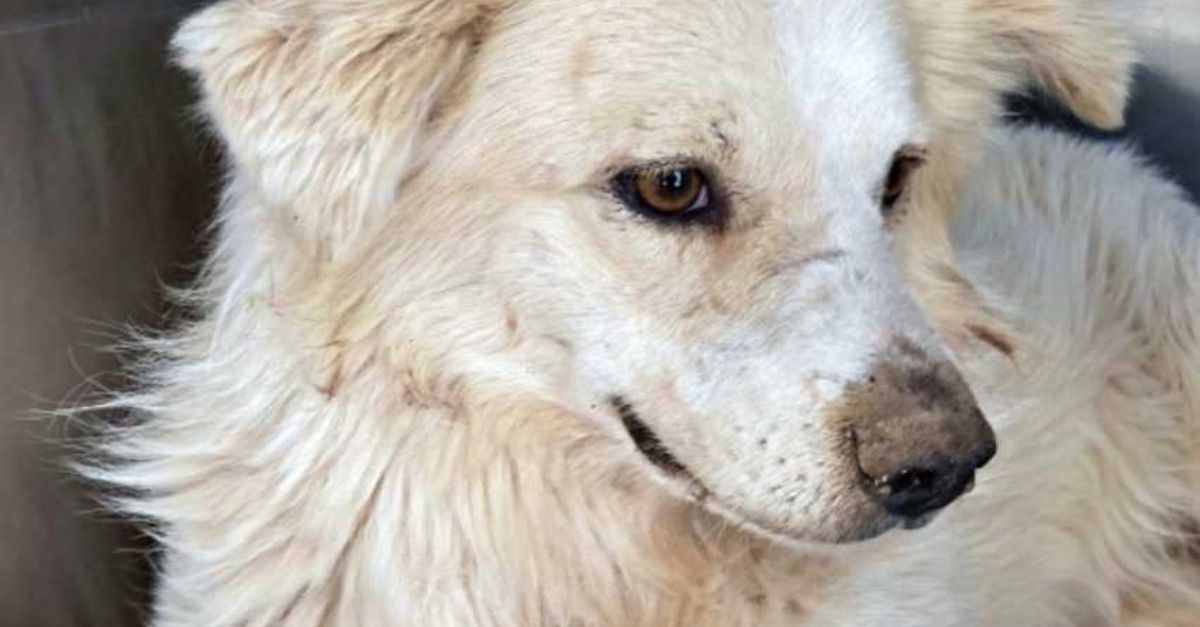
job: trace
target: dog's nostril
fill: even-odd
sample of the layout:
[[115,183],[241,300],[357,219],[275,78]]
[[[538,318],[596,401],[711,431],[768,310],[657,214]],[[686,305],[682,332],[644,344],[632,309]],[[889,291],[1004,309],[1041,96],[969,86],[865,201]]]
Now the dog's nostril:
[[906,518],[918,518],[945,506],[962,494],[973,483],[975,467],[973,463],[957,464],[947,462],[940,464],[905,468],[890,476],[874,482],[874,490],[885,510],[894,515]]
[[936,480],[937,474],[932,470],[921,468],[911,468],[903,470],[892,479],[884,484],[884,488],[889,493],[913,492],[930,488]]

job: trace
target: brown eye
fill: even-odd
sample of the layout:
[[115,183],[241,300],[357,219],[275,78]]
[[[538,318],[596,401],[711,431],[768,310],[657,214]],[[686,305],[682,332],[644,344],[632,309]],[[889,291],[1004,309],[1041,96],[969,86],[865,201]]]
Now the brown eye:
[[643,210],[673,216],[700,211],[708,207],[710,194],[704,174],[696,167],[670,167],[640,170],[631,174],[631,183],[633,195]]
[[903,197],[912,176],[926,161],[926,153],[924,149],[914,146],[905,146],[900,149],[894,157],[882,191],[881,202],[882,210],[885,216],[889,214]]

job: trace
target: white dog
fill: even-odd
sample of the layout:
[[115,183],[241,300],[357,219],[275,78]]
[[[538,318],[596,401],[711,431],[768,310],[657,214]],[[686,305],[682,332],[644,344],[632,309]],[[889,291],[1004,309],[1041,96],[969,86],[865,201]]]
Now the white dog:
[[[157,625],[747,625],[891,626],[1192,625],[1200,614],[1200,587],[1188,547],[1197,517],[1196,422],[1200,391],[1200,222],[1178,193],[1126,154],[1078,145],[1046,133],[991,131],[1001,92],[1036,79],[1097,125],[1120,124],[1131,52],[1096,0],[224,0],[188,21],[175,40],[183,64],[200,76],[207,114],[228,146],[231,173],[209,271],[193,294],[196,319],[151,347],[143,393],[117,400],[144,418],[113,433],[90,476],[119,488],[116,506],[151,521],[165,552],[154,612]],[[975,483],[978,491],[929,520]]]

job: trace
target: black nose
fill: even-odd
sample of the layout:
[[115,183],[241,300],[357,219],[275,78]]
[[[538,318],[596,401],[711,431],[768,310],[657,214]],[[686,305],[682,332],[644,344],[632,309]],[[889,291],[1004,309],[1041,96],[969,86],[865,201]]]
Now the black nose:
[[872,489],[881,499],[881,504],[889,514],[906,518],[918,518],[948,505],[973,485],[976,470],[986,464],[994,454],[995,450],[993,446],[974,457],[956,460],[943,457],[920,464],[902,468],[893,475],[874,479]]
[[902,518],[917,519],[952,502],[972,485],[976,471],[987,463],[996,453],[995,436],[965,382],[950,363],[902,356],[878,366],[865,381],[847,388],[843,419],[849,420],[854,452],[864,487],[888,513]]

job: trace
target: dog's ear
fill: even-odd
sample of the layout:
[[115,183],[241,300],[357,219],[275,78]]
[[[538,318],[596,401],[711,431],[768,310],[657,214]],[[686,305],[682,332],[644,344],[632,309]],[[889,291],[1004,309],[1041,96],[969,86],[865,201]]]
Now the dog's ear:
[[911,25],[913,59],[919,68],[920,91],[929,113],[931,140],[955,161],[967,162],[975,142],[1001,111],[1001,95],[1034,83],[1044,86],[1083,119],[1104,129],[1121,126],[1135,58],[1129,37],[1119,25],[1112,0],[905,0],[906,13]]
[[1014,61],[1023,67],[1025,75],[1069,106],[1078,117],[1102,129],[1113,129],[1122,125],[1135,57],[1130,37],[1119,24],[1112,0],[987,0],[987,13],[993,33],[1002,49],[1010,51]]
[[928,165],[916,174],[910,195],[913,208],[896,230],[897,251],[911,287],[932,322],[952,344],[967,345],[975,337],[1002,338],[1005,325],[987,306],[959,271],[946,220],[958,207],[960,186],[977,160],[987,128],[1002,114],[1002,95],[1036,82],[1066,103],[1078,116],[1104,129],[1121,126],[1135,58],[1130,40],[1120,27],[1112,0],[903,0],[912,38],[910,44],[918,78],[918,89],[927,115]]
[[327,237],[360,224],[365,210],[390,203],[402,180],[420,159],[426,121],[458,79],[484,26],[503,0],[224,0],[186,20],[172,41],[178,62],[199,78],[205,112],[226,144],[235,171],[267,205],[290,207],[298,221],[310,222]]

